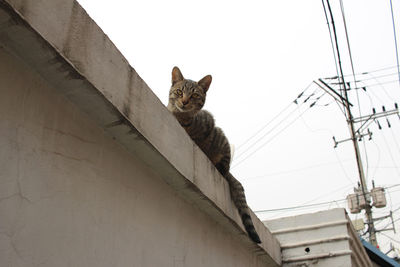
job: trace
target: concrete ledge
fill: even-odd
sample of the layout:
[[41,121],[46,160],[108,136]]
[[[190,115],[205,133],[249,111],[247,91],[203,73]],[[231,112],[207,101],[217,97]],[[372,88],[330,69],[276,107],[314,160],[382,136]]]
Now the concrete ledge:
[[372,266],[370,261],[351,223],[350,219],[346,213],[345,209],[339,208],[335,209],[300,215],[276,219],[264,222],[273,233],[277,237],[281,244],[283,261],[284,265],[291,263],[303,266],[310,264],[317,264],[321,266]]
[[0,45],[20,58],[34,69],[58,91],[91,117],[96,123],[125,148],[142,160],[164,179],[179,195],[205,212],[231,232],[263,259],[265,266],[281,266],[281,255],[279,242],[253,213],[253,221],[262,241],[262,245],[256,245],[248,238],[236,209],[230,199],[229,190],[227,183],[197,146],[195,146],[182,128],[113,44],[75,0],[39,0],[33,1],[11,0],[0,0]]

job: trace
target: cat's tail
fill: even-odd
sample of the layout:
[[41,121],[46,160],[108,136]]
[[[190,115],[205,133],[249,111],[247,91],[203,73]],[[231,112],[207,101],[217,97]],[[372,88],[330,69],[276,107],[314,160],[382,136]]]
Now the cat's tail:
[[251,239],[256,243],[261,243],[259,236],[256,231],[250,215],[250,210],[247,204],[244,189],[240,182],[228,171],[225,175],[225,179],[228,181],[230,189],[232,199],[234,203],[238,210],[240,217],[241,215],[242,222]]

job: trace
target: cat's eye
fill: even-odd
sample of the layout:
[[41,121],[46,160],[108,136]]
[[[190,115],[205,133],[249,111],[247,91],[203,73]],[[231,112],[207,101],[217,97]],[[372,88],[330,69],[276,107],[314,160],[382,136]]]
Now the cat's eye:
[[175,89],[175,93],[179,96],[182,96],[183,93],[181,89],[177,89],[176,91]]
[[201,96],[199,94],[195,93],[190,96],[193,98],[198,98]]

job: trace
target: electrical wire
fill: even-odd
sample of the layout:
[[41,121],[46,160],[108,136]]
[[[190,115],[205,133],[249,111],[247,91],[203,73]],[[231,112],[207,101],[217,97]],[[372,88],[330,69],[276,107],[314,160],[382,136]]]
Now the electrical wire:
[[[329,205],[333,203],[338,203],[342,202],[347,201],[347,198],[344,199],[334,200],[323,202],[308,204],[304,203],[300,205],[288,207],[270,209],[256,210],[253,212],[258,213],[264,213],[280,211],[285,211],[303,209],[315,207],[320,206]],[[334,191],[330,193],[333,193],[343,189],[344,188],[348,188],[349,184]],[[396,184],[388,187],[383,187],[386,189],[392,188],[398,186],[400,186],[400,184]],[[399,210],[400,210],[400,207],[393,211],[393,213]],[[383,221],[379,221],[376,225],[382,222]],[[309,202],[316,200],[315,199],[312,200],[307,202]],[[322,195],[326,197],[326,194]],[[390,225],[387,225],[384,229]]]
[[[342,17],[344,25],[345,33],[347,44],[348,50],[351,66],[353,78],[355,86],[356,88],[357,86],[357,80],[356,80],[354,67],[351,50],[349,38],[348,34],[347,25],[345,17],[344,10],[343,2],[344,1],[340,0],[340,4],[341,8]],[[359,98],[358,91],[356,91],[359,110],[359,116],[361,116],[361,108]],[[350,87],[349,89],[351,89]]]
[[[353,185],[353,183],[351,183],[336,189],[330,192],[324,194],[305,202],[298,206],[311,205],[316,205],[316,206],[320,205],[324,205],[320,203],[312,203],[312,202],[324,197],[331,195],[335,193],[344,189],[348,190],[349,186],[352,187]],[[284,208],[279,208],[278,212],[280,209],[281,211],[276,215],[281,215],[286,213],[291,210],[286,207]],[[330,204],[335,202],[339,202],[341,200],[332,200],[325,203]],[[267,210],[263,210],[264,214],[266,212],[270,212]],[[301,208],[297,208],[295,209],[299,209]],[[308,207],[310,208],[312,206]],[[324,203],[326,202],[321,202]],[[256,210],[255,212],[257,212]],[[310,203],[312,204],[309,204]]]
[[[375,153],[377,156],[377,164],[378,168],[381,161],[381,151],[379,147],[374,140],[372,140],[372,144],[375,145],[376,149],[377,149],[377,153]],[[378,170],[377,166],[376,168],[375,166],[375,170],[372,177],[375,177]]]
[[[369,98],[371,106],[374,106],[374,102],[371,97],[370,94],[374,95],[374,96],[380,103],[380,105],[384,105],[385,102],[376,94],[374,90],[366,90],[366,88],[377,86],[381,87],[384,93],[385,93],[389,100],[392,100],[385,87],[382,82],[379,81],[378,78],[386,77],[388,76],[397,75],[397,73],[381,75],[382,76],[375,76],[371,73],[367,73],[367,75],[372,76],[364,79],[360,79],[357,81],[363,85],[360,86],[352,89],[356,90],[363,89],[363,91],[365,91],[366,96]],[[376,84],[372,85],[364,82],[370,80],[375,80]],[[329,83],[333,87],[338,84],[334,83]],[[397,82],[397,80],[396,80],[392,82]]]
[[343,173],[347,179],[348,180],[353,184],[354,183],[355,183],[350,177],[347,173],[341,160],[336,150],[333,151],[335,151],[335,155],[338,161],[343,172]]
[[[373,90],[369,90],[367,93],[368,97],[370,93],[372,95],[381,103],[379,104],[381,104],[385,103],[384,102]],[[360,84],[361,82],[364,86],[365,85],[365,87],[369,87],[370,86],[366,84],[363,84],[365,83],[361,81]],[[378,85],[383,87],[383,86],[380,82]],[[357,89],[362,89],[360,88],[354,88]],[[371,101],[371,98],[370,99]]]
[[293,113],[297,111],[295,108],[294,110],[293,110],[281,120],[280,120],[278,124],[276,125],[275,126],[260,137],[253,143],[251,144],[243,151],[238,152],[236,157],[234,158],[237,160],[243,155],[250,149],[253,147],[263,139],[269,134],[277,128],[282,123],[286,121]]
[[[311,82],[297,97],[294,101],[291,102],[283,109],[269,121],[265,124],[258,130],[237,147],[236,151],[240,152],[238,154],[233,160],[236,160],[247,151],[263,138],[281,123],[285,121],[292,114],[297,110],[293,110],[283,119],[271,130],[269,131],[260,138],[258,139],[252,144],[243,151],[240,151],[241,147],[242,148],[253,139],[260,133],[268,126],[293,105],[293,103],[297,103],[297,100],[303,96],[313,83]],[[316,93],[314,91],[312,94]]]
[[[340,4],[343,21],[344,24],[345,34],[347,42],[348,51],[350,59],[351,66],[354,82],[355,88],[358,88],[357,83],[352,56],[350,45],[349,37],[347,28],[347,24],[346,22],[344,9],[343,2],[344,1],[340,0]],[[364,156],[367,167],[366,175],[366,179],[368,182],[369,174],[369,161],[368,156],[365,139],[363,137],[362,139],[364,151]],[[355,90],[358,104],[359,111],[359,115],[361,118],[362,114],[361,111],[361,107],[358,90]],[[397,41],[396,44],[396,50],[397,62],[397,66],[399,66],[397,50]],[[400,71],[399,73],[399,83],[400,81]],[[383,88],[387,95],[387,93],[384,87],[382,86]],[[375,76],[370,73],[369,75],[373,77],[373,76]],[[392,15],[393,17],[393,12]]]
[[[375,226],[377,226],[384,222],[384,220],[380,220],[379,222],[375,223]],[[396,209],[391,211],[393,215],[396,211],[400,210],[400,207],[396,208]],[[388,224],[381,228],[384,229],[385,229],[393,223],[390,223]]]
[[303,114],[311,108],[309,108],[305,110],[298,116],[293,120],[289,123],[282,129],[265,142],[250,153],[241,160],[235,163],[231,168],[231,169],[235,168],[241,164],[250,157],[252,156],[262,148],[266,145],[268,144],[280,134],[290,126],[293,125],[294,122],[301,117],[302,114]]
[[[364,72],[356,73],[356,76],[360,76],[370,74],[368,73],[380,72],[386,70],[397,68],[397,66],[389,66],[391,67],[386,67],[378,69],[376,69]],[[334,76],[332,77],[326,77],[323,79],[330,80],[334,80],[338,79],[338,76]],[[354,74],[347,74],[343,76],[345,77],[349,77],[353,75]],[[397,75],[397,71],[395,74]]]
[[329,1],[330,0],[326,0],[331,19],[332,28],[334,35],[334,39],[336,47],[336,51],[338,60],[338,64],[340,72],[340,74],[339,76],[342,80],[343,86],[343,90],[346,91],[346,84],[344,78],[343,71],[342,67],[340,54],[338,41],[335,24],[334,21],[333,15]]
[[[380,82],[379,82],[375,84],[368,84],[365,86],[372,87],[385,84],[397,83],[399,81],[397,80],[390,80],[392,81]],[[362,87],[355,87],[357,88],[352,88],[355,89],[365,89]]]
[[332,32],[330,27],[329,20],[327,14],[325,5],[324,0],[322,0],[322,3],[326,20],[328,28],[330,39],[333,55],[334,58],[336,71],[338,79],[339,79],[340,75],[339,76],[338,64],[335,52],[334,42],[333,41]]
[[381,234],[385,236],[395,242],[399,244],[400,244],[400,241],[397,240],[392,237],[391,237],[386,234],[382,232],[379,232],[379,234]]
[[[277,172],[266,174],[255,176],[250,177],[246,177],[242,180],[255,179],[269,177],[278,176],[284,174],[288,174],[311,169],[319,168],[323,166],[326,166],[338,164],[338,163],[336,160],[335,162],[331,162],[323,163],[312,165],[306,166],[302,168],[299,168],[285,171]],[[349,160],[345,160],[345,161],[349,161],[353,159],[347,159]]]
[[238,150],[245,145],[252,139],[256,136],[268,126],[282,114],[289,108],[293,105],[293,102],[291,102],[275,116],[258,130],[241,144],[235,149]]
[[[388,152],[389,155],[392,161],[394,166],[397,166],[392,153],[389,145],[384,135],[382,135],[382,137],[386,145]],[[399,177],[400,179],[400,172],[397,168],[396,170]]]
[[339,200],[334,200],[325,202],[310,204],[306,205],[302,205],[290,207],[273,209],[265,210],[257,210],[253,212],[258,213],[273,212],[278,211],[293,210],[306,208],[313,207],[330,204],[339,202],[343,202],[347,200],[345,199],[341,199]]
[[363,75],[366,76],[364,75],[369,75],[372,77],[370,78],[361,78],[363,79],[358,78],[358,81],[365,81],[373,79],[380,78],[393,76],[397,76],[397,72],[395,73],[384,74],[377,76],[371,74],[373,73],[368,73]]
[[[366,80],[368,80],[373,79],[376,83],[377,81],[378,86],[380,86],[381,87],[388,98],[388,99],[392,100],[392,98],[388,93],[386,89],[383,85],[378,79],[379,78],[385,77],[383,76],[377,77],[370,73],[368,75],[372,77],[369,79],[363,79],[362,81],[364,84]],[[371,85],[366,85],[367,87],[371,87]]]
[[397,66],[399,80],[399,86],[400,84],[400,73],[399,58],[398,49],[396,33],[395,23],[394,18],[393,9],[392,0],[388,0],[390,1],[391,14],[392,18],[393,31],[394,35],[395,47],[396,54]]
[[[237,155],[234,159],[232,168],[236,167],[240,163],[246,159],[261,148],[256,148],[250,155],[246,156],[246,152],[247,152],[264,139],[275,130],[282,125],[285,121],[291,117],[293,113],[297,111],[297,109],[294,109],[269,130],[261,136],[248,146],[241,151],[238,148],[239,153]],[[244,144],[250,143],[248,142],[255,137],[274,121],[279,117],[279,115],[283,114],[283,111],[286,111],[288,106],[276,116],[259,130],[249,138],[242,144],[239,146],[243,148]],[[311,97],[315,95],[318,88],[317,88],[299,105],[301,106],[305,103],[311,99]],[[298,96],[295,101],[302,97],[307,90],[308,90],[313,83],[310,83]],[[320,95],[316,100],[311,100],[314,101],[308,108],[311,108],[315,103],[321,99]],[[245,158],[238,162],[236,162],[244,156]],[[292,121],[293,123],[299,116]],[[285,129],[289,126],[287,125],[284,129]],[[274,135],[272,139],[277,135]],[[283,132],[281,130],[279,133]],[[261,145],[264,146],[265,144]]]
[[390,131],[394,142],[399,153],[400,155],[400,147],[396,139],[397,139],[394,133],[392,128],[390,128]]

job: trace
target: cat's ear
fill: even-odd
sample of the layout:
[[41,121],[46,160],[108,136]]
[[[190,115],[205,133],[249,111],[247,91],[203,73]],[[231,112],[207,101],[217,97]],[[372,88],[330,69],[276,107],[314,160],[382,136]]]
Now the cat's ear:
[[172,71],[172,85],[176,84],[178,82],[183,80],[184,78],[179,68],[175,66]]
[[212,81],[212,76],[210,75],[208,75],[206,76],[199,81],[198,84],[203,88],[204,92],[208,92],[207,91]]

